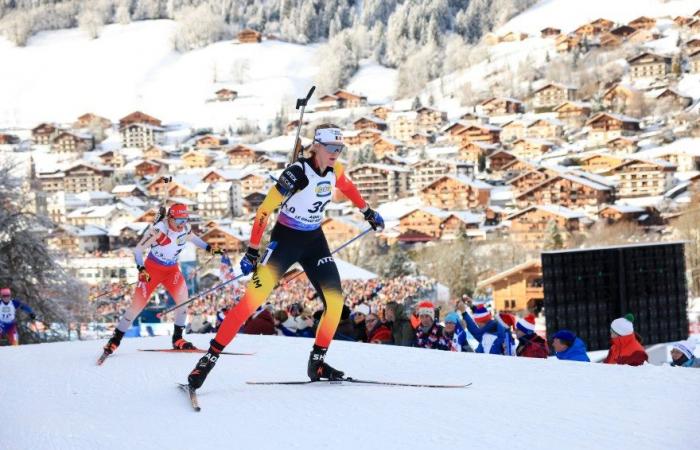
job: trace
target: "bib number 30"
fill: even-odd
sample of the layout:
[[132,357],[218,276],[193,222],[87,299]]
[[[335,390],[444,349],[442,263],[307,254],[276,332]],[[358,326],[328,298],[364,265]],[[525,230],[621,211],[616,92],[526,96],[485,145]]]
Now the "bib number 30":
[[306,210],[310,213],[312,213],[323,212],[325,208],[330,202],[330,200],[328,200],[324,202],[320,201],[317,201],[312,204],[313,208]]

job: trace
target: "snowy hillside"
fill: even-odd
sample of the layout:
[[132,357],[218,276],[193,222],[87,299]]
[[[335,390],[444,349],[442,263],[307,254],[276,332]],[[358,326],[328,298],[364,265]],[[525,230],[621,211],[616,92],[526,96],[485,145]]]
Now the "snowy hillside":
[[512,19],[498,30],[497,34],[501,35],[511,31],[518,31],[538,36],[541,29],[548,27],[556,27],[566,33],[574,30],[585,23],[602,18],[622,23],[626,23],[640,16],[673,18],[679,15],[690,16],[700,8],[700,3],[696,0],[588,0],[584,2],[579,2],[572,0],[541,0],[540,2]]
[[[326,448],[341,449],[372,448],[397,449],[462,447],[516,449],[637,449],[686,448],[697,439],[697,406],[700,402],[699,375],[697,370],[650,366],[639,368],[541,360],[531,360],[341,342],[335,342],[329,354],[329,362],[358,378],[416,382],[452,383],[473,382],[471,388],[444,390],[353,385],[247,386],[245,380],[303,379],[311,340],[299,338],[241,336],[227,350],[257,352],[255,356],[223,356],[200,393],[202,413],[194,413],[174,382],[183,381],[198,355],[143,353],[136,349],[167,347],[168,337],[125,339],[117,354],[100,367],[93,365],[103,342],[91,341],[0,348],[3,371],[0,386],[0,441],[4,450],[46,449],[201,448]],[[204,347],[210,336],[196,335],[193,342]]]
[[[81,114],[91,112],[116,120],[137,109],[155,116],[166,122],[185,122],[196,126],[235,127],[247,121],[260,123],[262,128],[278,114],[282,106],[293,108],[295,98],[304,95],[313,83],[318,67],[315,55],[317,45],[305,46],[275,41],[265,41],[259,44],[236,44],[231,41],[222,41],[183,55],[173,51],[171,40],[176,24],[171,20],[136,22],[126,25],[108,25],[98,39],[91,41],[81,29],[74,29],[40,33],[31,38],[26,48],[19,48],[0,37],[0,60],[5,61],[0,76],[0,126],[33,126],[42,121],[72,122]],[[387,98],[384,92],[377,93],[374,85],[367,78],[393,80],[395,71],[370,65],[354,78],[352,87],[371,98]],[[212,102],[216,91],[222,88],[237,90],[240,96],[233,102]]]

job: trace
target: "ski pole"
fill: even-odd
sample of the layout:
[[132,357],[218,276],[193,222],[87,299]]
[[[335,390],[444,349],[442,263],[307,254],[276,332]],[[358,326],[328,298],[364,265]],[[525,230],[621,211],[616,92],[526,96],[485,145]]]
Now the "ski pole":
[[245,274],[241,274],[229,280],[221,283],[203,292],[194,295],[184,302],[167,309],[157,314],[156,317],[160,318],[164,315],[169,313],[181,307],[191,303],[199,298],[212,292],[219,289],[224,286],[243,277]]
[[[349,245],[355,241],[359,239],[374,229],[368,228],[357,235],[334,250],[329,254],[333,255]],[[290,282],[297,277],[303,273],[303,269],[302,271],[297,273],[284,282],[284,286]]]

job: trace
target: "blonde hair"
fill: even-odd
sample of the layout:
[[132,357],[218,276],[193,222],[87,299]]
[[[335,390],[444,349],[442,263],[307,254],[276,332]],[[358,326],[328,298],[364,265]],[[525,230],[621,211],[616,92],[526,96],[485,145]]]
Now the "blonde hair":
[[[336,128],[341,128],[337,125],[332,123],[323,123],[314,128],[314,136],[317,131],[321,129]],[[299,157],[300,149],[296,147],[296,142],[295,147],[293,155],[292,162],[296,161]],[[309,155],[313,155],[315,152],[313,143],[307,148],[304,150],[308,151]]]

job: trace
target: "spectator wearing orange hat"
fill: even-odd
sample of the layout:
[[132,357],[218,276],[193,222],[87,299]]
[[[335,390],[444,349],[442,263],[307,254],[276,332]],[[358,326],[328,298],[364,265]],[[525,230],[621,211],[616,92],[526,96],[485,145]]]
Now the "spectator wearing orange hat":
[[608,354],[603,362],[607,364],[616,364],[636,366],[642,365],[648,360],[648,356],[636,335],[633,324],[634,317],[631,313],[625,316],[614,320],[611,324],[611,346]]
[[535,333],[535,317],[532,313],[526,316],[518,319],[515,326],[515,332],[519,342],[516,351],[516,355],[521,357],[540,358],[547,358],[549,353],[546,341],[541,337]]
[[451,341],[445,336],[443,327],[435,321],[435,309],[433,304],[428,301],[423,301],[418,304],[416,309],[420,322],[416,330],[416,341],[415,346],[421,348],[444,350],[451,350]]
[[[469,332],[479,343],[474,352],[478,353],[497,354],[502,355],[504,351],[505,328],[493,319],[490,313],[483,304],[477,304],[472,309],[472,316],[466,310],[466,306],[464,302],[458,302],[457,309],[461,313]],[[468,303],[471,304],[471,300],[467,299]]]

